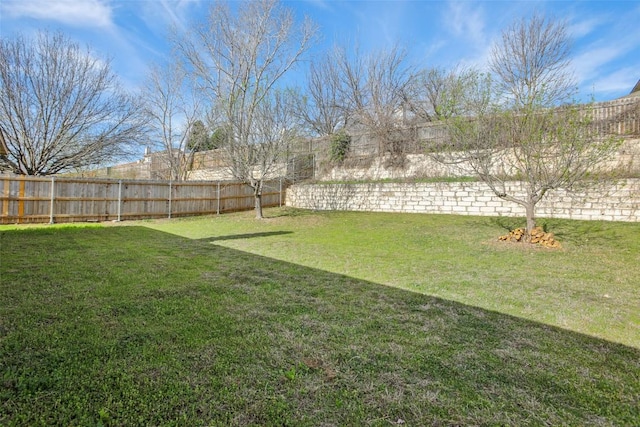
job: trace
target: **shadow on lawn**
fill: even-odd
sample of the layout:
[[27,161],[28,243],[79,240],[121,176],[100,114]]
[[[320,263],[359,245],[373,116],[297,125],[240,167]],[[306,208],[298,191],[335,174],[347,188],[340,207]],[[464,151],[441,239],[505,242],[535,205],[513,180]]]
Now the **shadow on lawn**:
[[280,235],[293,234],[293,231],[276,231],[272,232],[263,232],[242,234],[238,234],[223,236],[217,236],[198,240],[202,241],[211,242],[231,240],[241,239],[245,239],[263,237],[276,236]]
[[[504,314],[213,245],[207,242],[244,236],[192,240],[138,226],[95,229],[64,229],[52,236],[45,233],[2,232],[0,319],[8,319],[0,337],[0,363],[5,373],[0,388],[0,424],[25,425],[47,419],[53,424],[80,424],[103,417],[116,426],[130,423],[162,425],[182,420],[184,424],[241,425],[631,425],[640,418],[640,350]],[[62,267],[73,280],[51,292],[42,282]],[[32,254],[44,248],[57,255],[42,266]],[[77,338],[69,334],[81,326],[92,332]],[[42,327],[51,338],[36,337]],[[254,233],[251,238],[275,233]]]
[[[620,242],[629,241],[629,236],[620,232],[620,227],[628,227],[631,235],[635,234],[638,226],[637,223],[625,223],[605,221],[586,221],[551,218],[536,218],[536,225],[542,227],[545,232],[552,232],[559,241],[564,242],[570,242],[576,244],[581,244],[588,241],[592,244],[612,245],[616,246]],[[524,228],[526,224],[525,218],[521,217],[478,217],[477,224],[481,226],[489,225],[501,228],[507,233],[517,228]],[[621,244],[623,247],[627,242]]]

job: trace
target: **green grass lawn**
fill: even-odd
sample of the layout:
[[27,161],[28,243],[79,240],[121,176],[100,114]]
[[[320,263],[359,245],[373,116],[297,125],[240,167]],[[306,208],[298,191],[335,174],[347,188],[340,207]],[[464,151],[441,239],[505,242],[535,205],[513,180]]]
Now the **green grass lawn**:
[[248,213],[165,221],[130,222],[114,227],[53,227],[0,230],[0,425],[290,425],[294,426],[373,425],[444,426],[459,425],[637,425],[640,420],[640,267],[640,224],[546,221],[565,247],[561,251],[497,243],[496,237],[515,224],[514,220],[448,216],[345,213],[319,213],[267,209],[268,220],[257,221]]
[[317,213],[284,209],[267,211],[271,217],[265,221],[253,220],[251,211],[239,214],[175,220],[144,222],[145,226],[191,239],[206,240],[213,244],[390,286],[401,288],[580,332],[640,348],[640,224],[557,220],[542,220],[538,223],[553,232],[563,245],[563,250],[550,250],[538,246],[498,242],[497,237],[522,224],[523,220],[508,218],[465,217],[446,215],[397,214],[343,212]]

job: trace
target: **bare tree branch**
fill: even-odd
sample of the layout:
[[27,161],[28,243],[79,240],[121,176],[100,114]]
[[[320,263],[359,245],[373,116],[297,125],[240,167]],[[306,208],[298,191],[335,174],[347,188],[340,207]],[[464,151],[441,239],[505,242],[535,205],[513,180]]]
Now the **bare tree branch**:
[[537,14],[529,19],[523,19],[514,23],[502,33],[501,41],[493,46],[490,59],[490,69],[497,77],[499,88],[516,107],[550,107],[569,100],[575,92],[575,80],[568,67],[570,60],[571,44],[565,22],[551,19]]
[[84,167],[100,165],[127,155],[134,144],[143,138],[143,124],[138,108],[130,97],[120,89],[108,63],[93,57],[90,51],[84,51],[61,33],[46,32],[40,32],[33,41],[20,36],[12,40],[4,39],[0,40],[0,129],[6,144],[8,153],[0,161],[15,173],[31,175],[48,175]]
[[455,115],[463,116],[472,114],[462,102],[451,102],[456,99],[462,101],[466,92],[472,89],[476,74],[475,70],[455,68],[449,71],[443,68],[430,68],[421,71],[414,76],[407,90],[406,103],[415,120],[421,122],[442,120]]
[[337,75],[339,98],[342,103],[341,107],[351,126],[361,125],[373,134],[379,142],[379,152],[401,157],[406,136],[402,132],[404,121],[404,108],[409,86],[413,76],[413,69],[406,65],[406,52],[397,46],[388,50],[382,50],[366,56],[360,54],[357,49],[351,54],[345,49],[336,48],[333,53],[334,71]]
[[338,70],[331,54],[327,54],[316,60],[311,62],[307,77],[306,97],[299,102],[298,113],[301,119],[316,136],[326,136],[331,135],[346,127],[349,120],[349,112],[347,108],[347,100],[343,99],[344,92],[340,88],[340,80]]
[[171,62],[163,67],[157,66],[152,67],[144,87],[145,109],[153,141],[164,152],[159,157],[166,165],[166,169],[158,178],[177,180],[182,180],[186,179],[194,154],[198,147],[189,147],[191,129],[197,122],[201,114],[199,102],[187,82],[185,70],[175,62]]

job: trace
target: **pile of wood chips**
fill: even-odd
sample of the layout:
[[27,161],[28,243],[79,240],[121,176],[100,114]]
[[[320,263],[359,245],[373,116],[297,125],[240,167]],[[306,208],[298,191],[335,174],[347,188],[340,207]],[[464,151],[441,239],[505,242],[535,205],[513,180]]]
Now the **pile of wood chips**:
[[514,242],[528,241],[533,244],[538,244],[550,248],[560,248],[561,244],[554,237],[553,233],[548,233],[544,231],[542,227],[536,227],[531,230],[529,239],[526,239],[526,230],[523,228],[518,228],[511,231],[508,235],[500,236],[498,240]]

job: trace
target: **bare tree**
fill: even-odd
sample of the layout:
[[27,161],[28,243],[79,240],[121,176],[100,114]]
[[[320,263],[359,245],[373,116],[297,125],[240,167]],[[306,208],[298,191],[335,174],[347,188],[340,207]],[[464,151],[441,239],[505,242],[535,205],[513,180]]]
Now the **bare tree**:
[[0,157],[0,164],[18,174],[33,175],[47,175],[106,163],[130,154],[134,143],[141,140],[143,128],[139,110],[131,98],[121,90],[108,62],[97,58],[89,50],[85,51],[61,33],[51,33],[40,31],[34,39],[28,39],[20,35],[13,39],[0,39],[0,133],[7,149],[7,154]]
[[346,127],[349,119],[348,112],[346,108],[346,100],[342,97],[346,92],[340,88],[341,84],[337,67],[331,54],[326,54],[318,59],[311,62],[307,76],[307,83],[305,96],[299,98],[299,106],[297,110],[301,119],[313,134],[320,136],[326,136],[331,135]]
[[493,46],[490,59],[490,69],[496,76],[497,85],[503,96],[516,108],[532,108],[556,106],[560,103],[568,101],[575,92],[575,79],[569,69],[571,48],[571,41],[568,34],[566,22],[535,14],[529,19],[522,19],[514,23],[503,32],[500,42]]
[[165,170],[160,174],[159,178],[175,180],[186,180],[194,153],[199,150],[199,144],[206,145],[206,138],[190,138],[198,122],[198,118],[201,114],[198,99],[193,93],[187,81],[184,69],[176,63],[172,62],[162,67],[157,65],[152,67],[144,86],[145,110],[154,143],[162,152],[156,155],[165,166]]
[[358,50],[350,54],[346,49],[335,48],[334,55],[335,70],[338,76],[341,107],[350,121],[350,125],[361,125],[378,140],[380,153],[389,153],[393,156],[401,155],[405,136],[402,132],[404,121],[404,105],[408,86],[413,76],[411,67],[406,65],[406,51],[396,46],[388,50],[382,50],[369,55],[361,55]]
[[209,120],[212,128],[223,127],[230,130],[224,148],[229,160],[229,170],[236,179],[242,180],[252,187],[256,201],[256,216],[262,217],[261,200],[263,181],[267,173],[248,175],[245,167],[238,167],[236,157],[245,149],[245,160],[253,162],[266,170],[273,170],[272,166],[281,156],[275,155],[268,149],[259,148],[264,144],[269,144],[272,136],[264,125],[266,118],[261,116],[271,108],[274,101],[273,94],[284,75],[298,63],[313,41],[316,33],[316,26],[306,19],[301,25],[296,23],[292,11],[275,0],[259,0],[237,4],[236,14],[227,3],[219,2],[212,4],[206,23],[196,28],[190,37],[178,40],[178,46],[203,92],[211,102]]
[[454,99],[460,99],[470,88],[477,73],[474,69],[461,69],[457,67],[449,71],[443,68],[430,68],[422,70],[414,76],[409,85],[405,102],[414,119],[423,122],[428,122],[442,120],[455,115],[465,116],[472,112],[464,110],[465,104],[450,102]]
[[[498,197],[521,205],[526,210],[527,232],[535,227],[535,207],[549,191],[560,188],[570,189],[591,177],[604,175],[607,163],[619,146],[621,140],[601,135],[592,124],[593,118],[589,106],[567,105],[551,108],[560,101],[568,99],[571,89],[570,81],[565,69],[567,65],[565,47],[568,43],[564,26],[556,22],[534,17],[531,22],[522,21],[503,32],[502,44],[494,46],[492,67],[498,78],[496,82],[486,75],[476,74],[466,92],[450,95],[451,102],[473,112],[471,117],[453,116],[446,121],[452,143],[437,154],[437,158],[450,163],[455,162],[469,169],[484,181]],[[523,182],[522,192],[512,184],[513,179]],[[514,51],[514,44],[520,48]]]
[[234,140],[228,139],[222,146],[222,150],[231,173],[234,177],[249,184],[254,192],[256,218],[263,218],[262,205],[262,194],[267,180],[279,177],[285,177],[287,173],[287,165],[291,149],[298,137],[298,120],[294,112],[296,111],[295,94],[288,90],[273,90],[257,105],[253,114],[253,125],[254,135],[244,140]]

